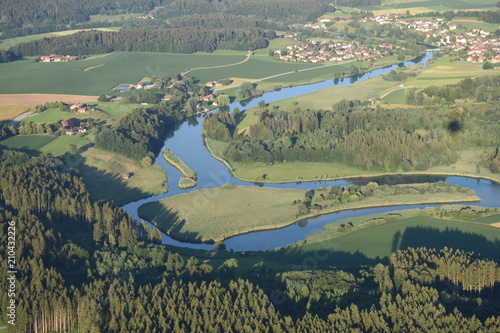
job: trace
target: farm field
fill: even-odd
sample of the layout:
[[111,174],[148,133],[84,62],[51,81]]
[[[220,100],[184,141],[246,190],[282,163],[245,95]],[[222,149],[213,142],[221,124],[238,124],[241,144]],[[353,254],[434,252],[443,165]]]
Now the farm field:
[[38,150],[55,139],[55,138],[48,135],[17,135],[1,141],[0,142],[0,149],[13,149],[21,151],[31,155],[38,156],[41,152]]
[[[146,168],[142,167],[139,162],[117,154],[95,148],[90,148],[81,154],[82,158],[79,168],[83,180],[92,196],[96,199],[102,199],[114,201],[116,205],[122,205],[149,196],[167,192],[166,179],[165,172],[158,163]],[[124,173],[131,173],[132,177],[127,180],[120,177]]]
[[[85,60],[60,63],[36,63],[30,60],[24,60],[0,64],[0,70],[2,74],[2,79],[0,83],[0,91],[4,94],[37,93],[45,94],[100,95],[107,92],[118,84],[123,83],[135,83],[146,75],[153,76],[173,76],[190,67],[211,66],[218,66],[237,62],[243,60],[246,56],[246,52],[242,52],[238,55],[233,52],[218,51],[211,54],[204,53],[188,54],[171,54],[128,52],[118,52]],[[84,69],[96,65],[94,69],[86,71]]]
[[0,122],[4,120],[10,120],[23,113],[31,107],[31,105],[27,104],[0,104]]
[[459,202],[480,200],[473,194],[457,192],[451,193],[441,193],[425,192],[420,195],[419,190],[425,189],[425,185],[418,184],[413,187],[415,194],[405,193],[394,195],[381,191],[358,202],[350,202],[331,205],[326,200],[322,210],[313,210],[305,215],[298,217],[299,207],[292,204],[295,200],[303,200],[307,190],[266,188],[243,186],[227,185],[219,188],[194,191],[142,205],[138,211],[140,217],[154,223],[161,230],[176,239],[205,242],[222,240],[235,235],[258,230],[272,229],[287,226],[300,219],[342,210],[393,205],[444,202]]
[[12,105],[16,104],[33,105],[43,104],[47,102],[61,101],[65,102],[84,101],[97,101],[98,96],[71,95],[59,94],[27,94],[0,94],[0,108],[3,105]]
[[58,137],[54,140],[45,145],[39,149],[42,152],[50,153],[55,156],[61,156],[68,152],[68,146],[71,144],[75,145],[78,150],[83,150],[89,147],[91,144],[87,137],[84,137],[80,135],[65,135]]
[[[306,238],[305,240],[274,251],[268,251],[267,259],[285,262],[299,262],[315,253],[321,255],[321,260],[317,260],[320,266],[334,265],[338,267],[346,267],[378,262],[387,262],[389,256],[397,250],[413,247],[423,247],[441,249],[445,247],[470,251],[498,260],[500,256],[498,249],[500,238],[500,229],[493,226],[494,222],[500,221],[500,215],[494,215],[485,219],[489,223],[479,220],[465,220],[458,218],[451,220],[423,214],[418,208],[411,210],[364,216],[334,222],[326,226],[324,231],[320,231]],[[340,225],[348,226],[350,222],[354,227],[354,231],[341,234],[337,233]],[[460,205],[453,209],[460,209]]]

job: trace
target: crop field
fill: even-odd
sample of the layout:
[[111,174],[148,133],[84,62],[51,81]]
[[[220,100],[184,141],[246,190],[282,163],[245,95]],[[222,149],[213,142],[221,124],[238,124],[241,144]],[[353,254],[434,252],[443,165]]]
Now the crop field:
[[488,73],[490,73],[482,69],[482,64],[463,61],[457,61],[451,62],[448,57],[441,57],[425,69],[417,76],[408,78],[405,82],[405,86],[412,86],[425,87],[433,85],[440,85],[454,84],[466,78],[469,78]]
[[157,224],[161,230],[168,232],[175,238],[183,238],[206,241],[211,240],[220,240],[236,234],[288,224],[295,219],[296,210],[290,205],[293,201],[304,197],[305,190],[263,188],[244,186],[236,186],[232,185],[214,189],[208,189],[190,192],[158,201],[145,204],[139,208],[139,216]]
[[65,135],[57,137],[56,139],[50,142],[39,149],[40,151],[50,153],[55,156],[60,156],[64,154],[69,151],[69,145],[72,144],[76,146],[78,150],[83,150],[91,145],[91,143],[88,138],[77,134],[78,135]]
[[[118,154],[113,153],[95,148],[90,148],[82,154],[83,159],[79,165],[80,173],[89,191],[94,198],[98,199],[113,200],[115,204],[120,205],[146,197],[162,193],[167,191],[166,182],[166,176],[164,170],[157,164],[144,168],[136,161]],[[126,181],[120,176],[124,173],[131,173],[132,177]]]
[[[500,241],[500,229],[494,227],[493,223],[500,221],[500,215],[495,215],[481,220],[450,220],[424,215],[418,210],[400,211],[389,213],[364,216],[335,222],[326,226],[324,231],[320,231],[308,237],[302,241],[284,248],[269,252],[268,259],[279,260],[283,263],[288,262],[296,262],[313,255],[321,254],[321,260],[317,263],[322,266],[334,265],[339,267],[354,266],[383,261],[387,261],[389,256],[397,250],[412,247],[423,247],[441,249],[445,247],[470,251],[498,260],[500,256],[498,245]],[[339,225],[347,225],[350,221],[356,228],[350,233],[338,234]]]
[[36,156],[40,154],[38,150],[55,139],[55,138],[48,135],[17,135],[4,140],[0,142],[0,149],[13,149],[21,151]]
[[[47,37],[55,37],[69,35],[82,31],[87,31],[92,29],[76,29],[74,30],[69,30],[54,32],[44,33],[12,38],[5,39],[0,41],[0,50],[5,50],[17,44],[24,42],[28,42],[40,39]],[[99,30],[106,31],[117,30],[113,27],[108,28],[96,28],[93,30]]]
[[0,103],[0,122],[4,120],[10,120],[23,113],[31,107],[31,105],[27,104],[7,104],[1,105]]
[[[189,54],[171,54],[128,52],[119,52],[86,60],[74,61],[62,63],[36,63],[31,60],[24,60],[0,64],[0,70],[2,77],[0,84],[0,90],[3,94],[20,93],[98,95],[105,93],[120,83],[135,83],[146,75],[153,76],[173,76],[188,68],[204,66],[218,66],[237,62],[243,60],[246,56],[246,52],[240,52],[239,56],[232,52],[226,53],[219,51],[212,54],[203,53]],[[84,71],[85,68],[102,65],[89,71]],[[205,80],[214,80],[210,76]],[[219,69],[214,71],[225,72]]]
[[488,23],[472,18],[466,19],[468,18],[458,17],[460,18],[456,18],[451,22],[458,25],[459,24],[468,29],[479,28],[483,30],[493,32],[499,28],[499,24],[492,23]]

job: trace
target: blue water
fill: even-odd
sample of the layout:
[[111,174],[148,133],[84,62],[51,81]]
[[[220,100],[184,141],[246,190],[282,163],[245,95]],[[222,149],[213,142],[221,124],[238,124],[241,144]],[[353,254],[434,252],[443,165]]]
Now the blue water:
[[[334,185],[345,186],[352,184],[365,184],[371,181],[396,184],[422,182],[448,181],[453,185],[472,188],[482,200],[473,205],[492,207],[500,205],[500,185],[487,180],[462,177],[392,176],[383,178],[347,179],[341,180],[275,184],[257,184],[236,179],[223,163],[213,158],[204,144],[201,125],[203,116],[199,116],[184,123],[165,141],[165,145],[189,165],[198,174],[197,187],[183,190],[178,188],[178,181],[182,176],[180,172],[165,161],[161,153],[156,160],[167,172],[169,192],[130,203],[122,207],[133,217],[138,218],[137,210],[140,205],[190,191],[211,188],[216,188],[227,183],[238,185],[257,186],[280,188],[312,189],[324,186],[329,187]],[[264,250],[280,247],[302,240],[315,232],[323,229],[326,224],[345,218],[410,208],[422,208],[436,205],[416,205],[408,206],[384,207],[345,211],[323,215],[318,217],[303,220],[284,228],[266,231],[254,232],[233,237],[225,241],[227,248],[235,251]],[[357,77],[337,80],[329,80],[313,84],[284,88],[279,91],[270,92],[246,102],[232,103],[229,107],[249,108],[257,106],[260,100],[271,103],[284,99],[307,94],[318,90],[335,86],[346,86],[352,83],[361,81],[387,73],[398,67],[408,66],[417,63],[425,63],[431,58],[433,53],[429,52],[418,59],[400,64],[376,70]],[[162,233],[163,243],[177,246],[209,250],[214,248],[212,244],[198,244],[179,242]],[[193,203],[193,209],[203,209],[203,203]]]

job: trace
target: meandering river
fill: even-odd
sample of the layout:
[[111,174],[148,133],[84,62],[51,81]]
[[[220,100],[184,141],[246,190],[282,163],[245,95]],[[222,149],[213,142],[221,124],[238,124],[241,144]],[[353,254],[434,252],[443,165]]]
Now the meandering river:
[[[178,180],[182,176],[180,172],[165,161],[163,154],[159,154],[156,160],[167,172],[169,192],[130,203],[122,207],[133,217],[138,218],[137,210],[140,205],[190,191],[211,188],[215,188],[227,183],[238,185],[247,185],[281,188],[311,189],[323,186],[330,187],[334,185],[345,186],[352,184],[365,184],[371,181],[376,181],[381,184],[387,183],[396,184],[422,182],[446,181],[454,185],[471,188],[482,200],[473,205],[491,207],[498,206],[500,202],[500,185],[488,180],[462,177],[430,176],[393,176],[338,180],[275,184],[257,184],[240,180],[232,175],[231,171],[224,164],[213,157],[204,144],[202,136],[202,115],[183,123],[170,137],[165,140],[165,145],[178,156],[198,174],[197,187],[183,190],[178,188]],[[327,214],[303,220],[284,228],[254,232],[233,237],[225,241],[227,248],[235,251],[266,250],[284,246],[304,239],[315,232],[323,229],[325,225],[344,218],[411,208],[422,208],[436,205],[405,205],[401,206],[371,208],[345,211]],[[249,108],[257,106],[260,100],[270,103],[285,99],[310,93],[318,90],[335,86],[344,86],[378,76],[387,73],[396,68],[421,63],[425,64],[432,56],[432,52],[428,52],[423,56],[411,61],[396,65],[371,71],[355,78],[348,78],[337,80],[329,80],[313,84],[284,88],[279,91],[269,92],[260,97],[244,103],[232,103],[229,107]],[[163,243],[183,247],[209,250],[214,247],[210,244],[196,244],[177,241],[162,233]]]

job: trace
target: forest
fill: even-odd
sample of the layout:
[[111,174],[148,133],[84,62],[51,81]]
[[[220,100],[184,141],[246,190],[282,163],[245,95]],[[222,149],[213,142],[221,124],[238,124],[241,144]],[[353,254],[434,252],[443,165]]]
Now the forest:
[[407,99],[414,95],[417,102],[422,95],[428,100],[440,100],[471,99],[466,103],[462,103],[459,108],[447,107],[441,104],[416,109],[396,108],[389,109],[374,106],[368,102],[343,100],[333,105],[331,110],[304,110],[298,107],[292,112],[262,109],[255,111],[259,116],[259,121],[237,134],[236,130],[240,113],[219,112],[205,117],[203,127],[205,136],[216,140],[229,142],[222,156],[231,162],[251,163],[255,162],[272,163],[286,161],[331,162],[343,162],[367,169],[391,171],[401,169],[405,171],[414,170],[425,170],[433,166],[453,163],[457,159],[456,151],[474,146],[498,147],[500,143],[498,119],[500,110],[497,105],[499,77],[493,76],[485,76],[474,79],[466,79],[456,85],[424,88],[420,90],[408,90]]
[[[4,221],[14,221],[16,228],[16,310],[16,325],[9,329],[13,332],[43,332],[76,330],[86,332],[223,332],[237,331],[285,332],[436,331],[443,330],[497,332],[499,328],[500,265],[478,255],[446,248],[439,250],[421,248],[396,251],[390,259],[375,265],[348,270],[328,269],[309,271],[298,269],[286,272],[276,272],[260,262],[237,276],[238,258],[224,255],[217,265],[210,260],[179,255],[158,244],[159,235],[148,228],[131,220],[125,212],[110,203],[92,200],[78,175],[56,158],[47,155],[32,157],[19,152],[0,151],[0,218]],[[7,254],[7,223],[2,223],[0,251]],[[3,310],[9,300],[6,293],[0,293],[0,302]],[[5,281],[7,274],[3,269],[0,276]]]
[[155,26],[134,26],[130,25],[117,32],[113,31],[85,31],[66,36],[47,38],[19,44],[8,50],[18,56],[28,56],[50,54],[70,54],[79,56],[83,55],[109,53],[115,51],[167,52],[176,53],[212,52],[218,49],[251,50],[266,47],[268,43],[265,38],[274,38],[274,33],[259,29],[237,30],[224,29],[210,30],[197,27],[176,28],[166,29],[163,25]]
[[97,134],[95,142],[97,147],[118,153],[137,160],[141,160],[145,158],[151,159],[158,154],[168,131],[172,129],[176,124],[185,119],[185,115],[180,110],[169,103],[163,103],[150,108],[141,108],[135,109],[130,113],[121,119],[118,125],[112,128],[104,128]]

